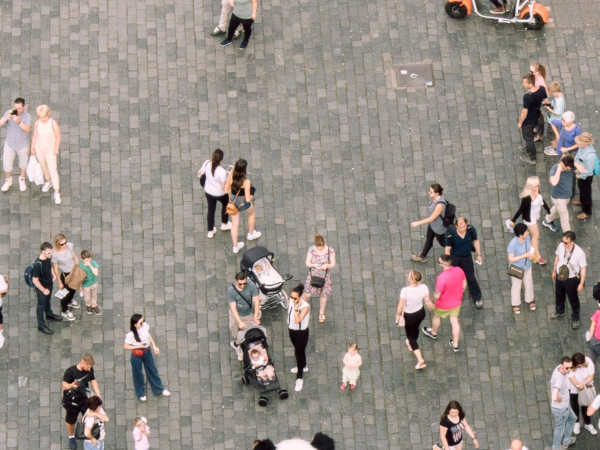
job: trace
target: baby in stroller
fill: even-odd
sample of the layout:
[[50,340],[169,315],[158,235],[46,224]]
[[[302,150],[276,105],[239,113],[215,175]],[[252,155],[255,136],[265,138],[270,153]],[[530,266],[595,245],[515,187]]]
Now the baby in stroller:
[[260,259],[255,263],[253,267],[253,271],[257,277],[261,284],[268,286],[276,285],[284,281],[282,277],[273,267],[269,260],[265,257]]
[[275,377],[275,371],[273,365],[270,363],[267,351],[262,345],[259,343],[249,349],[249,360],[252,367],[255,371],[257,378],[267,381],[272,381]]

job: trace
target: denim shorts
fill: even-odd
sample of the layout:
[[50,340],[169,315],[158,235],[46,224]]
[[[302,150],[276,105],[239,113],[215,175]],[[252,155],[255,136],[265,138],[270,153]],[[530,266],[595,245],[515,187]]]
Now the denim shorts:
[[244,198],[243,197],[239,197],[234,201],[235,198],[236,197],[230,194],[230,201],[233,202],[235,203],[238,208],[239,212],[242,212],[247,210],[252,206],[252,202],[246,202]]

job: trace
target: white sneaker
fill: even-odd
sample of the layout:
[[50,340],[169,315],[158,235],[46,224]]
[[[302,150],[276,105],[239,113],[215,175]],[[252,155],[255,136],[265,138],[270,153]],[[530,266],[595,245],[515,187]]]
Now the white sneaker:
[[164,389],[161,394],[163,396],[167,397],[171,395],[170,391],[169,391],[166,389]]
[[247,234],[247,238],[249,241],[258,239],[260,238],[262,234],[260,231],[255,230],[251,233],[249,233]]
[[72,299],[68,306],[75,309],[79,309],[80,307],[79,303],[74,299]]
[[12,177],[8,178],[6,178],[4,183],[1,188],[1,191],[4,192],[8,191],[12,185]]
[[242,242],[238,242],[238,244],[237,245],[233,247],[233,253],[235,254],[239,253],[239,251],[243,248],[245,244]]
[[[0,349],[4,346],[5,338],[4,339],[3,333],[0,333]],[[591,434],[595,434],[595,430],[594,429],[594,433]],[[593,430],[593,425],[592,428]]]
[[71,311],[66,311],[68,312],[61,312],[61,316],[66,320],[70,321],[74,321],[75,319],[75,318]]
[[550,156],[557,156],[558,154],[556,150],[551,146],[548,146],[544,148],[544,154]]
[[55,204],[60,205],[61,203],[61,198],[60,194],[56,193],[54,195],[54,200]]
[[41,189],[44,193],[49,191],[49,190],[52,186],[52,182],[50,181],[46,181]]
[[232,228],[232,222],[228,222],[227,224],[221,224],[220,229],[220,230],[224,231],[231,230]]
[[208,232],[207,236],[209,239],[214,237],[214,234],[215,236],[217,230],[215,229],[217,228],[213,228],[212,230]]
[[573,429],[573,433],[577,435],[580,433],[580,424],[578,421],[576,424],[575,422]]
[[144,394],[144,396],[139,397],[139,400],[143,402],[144,402],[148,399],[147,398]]
[[22,192],[26,191],[27,187],[25,182],[25,178],[23,177],[19,177],[19,188],[21,192]]
[[[290,370],[291,373],[296,374],[298,372],[298,368],[296,367],[295,367]],[[305,366],[303,370],[303,374],[304,373],[308,372],[309,368]]]
[[295,383],[295,388],[294,388],[296,392],[298,392],[302,390],[303,386],[303,379],[297,379]]
[[[587,431],[593,435],[597,435],[598,433],[597,431],[592,424],[588,424],[590,425],[584,425],[584,427]],[[1,345],[0,347],[1,349]],[[3,340],[2,341],[3,343]]]

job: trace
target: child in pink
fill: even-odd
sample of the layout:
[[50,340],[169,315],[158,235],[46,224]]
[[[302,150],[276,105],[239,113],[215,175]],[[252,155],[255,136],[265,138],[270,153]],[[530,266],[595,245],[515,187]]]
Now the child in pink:
[[133,439],[135,444],[135,450],[147,450],[150,448],[149,441],[150,429],[147,423],[147,419],[144,417],[137,417],[134,421]]
[[355,342],[350,342],[347,347],[347,352],[343,358],[344,367],[342,371],[343,380],[340,389],[344,390],[350,382],[350,389],[353,390],[356,388],[356,383],[360,374],[360,370],[359,369],[362,364],[362,359],[358,351],[360,350]]

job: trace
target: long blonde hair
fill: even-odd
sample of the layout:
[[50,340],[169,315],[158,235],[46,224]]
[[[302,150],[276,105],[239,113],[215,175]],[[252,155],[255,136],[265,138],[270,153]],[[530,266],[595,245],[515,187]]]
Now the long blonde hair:
[[531,176],[527,178],[526,183],[523,189],[520,194],[520,198],[524,198],[531,195],[532,192],[540,183],[539,177],[535,176]]

